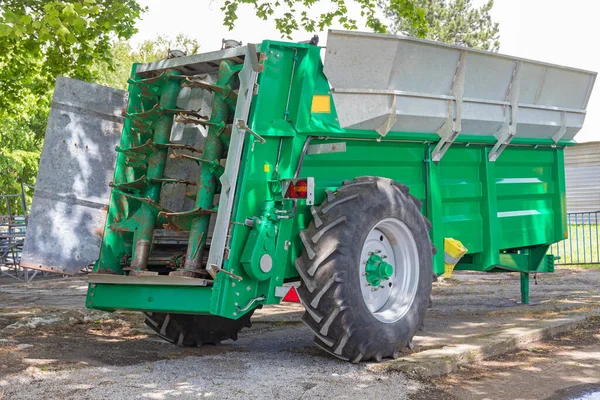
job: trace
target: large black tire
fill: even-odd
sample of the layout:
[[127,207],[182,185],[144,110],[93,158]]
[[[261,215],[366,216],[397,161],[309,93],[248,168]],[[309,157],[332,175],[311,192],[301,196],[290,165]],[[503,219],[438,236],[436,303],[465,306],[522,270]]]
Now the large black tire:
[[163,313],[145,313],[146,318],[145,323],[151,328],[161,337],[167,341],[183,347],[198,347],[204,344],[209,344],[218,345],[221,341],[229,339],[237,340],[239,332],[245,327],[251,327],[251,323],[250,318],[254,311],[251,311],[236,320],[216,316]]
[[[339,358],[355,362],[371,360],[379,361],[383,358],[390,357],[396,358],[410,343],[421,324],[430,301],[433,271],[432,246],[429,235],[430,223],[420,212],[421,202],[408,193],[408,187],[386,178],[362,177],[346,182],[334,192],[327,192],[327,198],[322,204],[311,209],[313,221],[300,235],[305,247],[302,254],[294,263],[303,283],[297,291],[306,311],[302,319],[315,334],[315,343],[321,348]],[[407,226],[415,241],[419,262],[418,286],[413,303],[399,320],[389,323],[379,321],[368,309],[360,289],[360,260],[363,243],[372,228],[385,218],[396,218]]]

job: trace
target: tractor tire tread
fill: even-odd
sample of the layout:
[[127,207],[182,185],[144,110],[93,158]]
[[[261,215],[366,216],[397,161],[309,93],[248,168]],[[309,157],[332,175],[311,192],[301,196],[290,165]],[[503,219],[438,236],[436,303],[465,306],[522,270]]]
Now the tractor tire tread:
[[230,339],[237,340],[238,334],[245,327],[251,327],[251,322],[250,320],[253,310],[236,320],[210,315],[197,315],[154,312],[150,313],[144,313],[146,325],[158,334],[162,338],[181,347],[199,347],[206,344],[218,345],[221,341]]
[[[345,181],[335,192],[329,192],[321,205],[311,207],[312,220],[308,227],[301,231],[300,237],[304,247],[302,255],[295,260],[295,266],[303,283],[298,289],[298,295],[305,308],[302,320],[313,332],[316,345],[336,357],[356,363],[370,360],[379,361],[384,358],[397,356],[408,346],[417,330],[422,324],[422,317],[413,322],[406,335],[394,343],[383,343],[364,335],[366,329],[353,321],[357,310],[346,312],[352,306],[347,303],[343,293],[349,279],[345,270],[339,267],[338,258],[348,259],[351,255],[353,243],[346,243],[341,239],[346,232],[362,229],[360,217],[370,205],[372,193],[388,193],[396,189],[396,195],[404,199],[406,206],[421,228],[428,254],[432,254],[428,233],[432,224],[420,213],[422,202],[410,194],[408,187],[387,178],[373,177],[361,177]],[[431,280],[428,281],[429,289],[419,297],[419,310],[426,309],[429,302]],[[431,259],[427,268],[431,269]]]

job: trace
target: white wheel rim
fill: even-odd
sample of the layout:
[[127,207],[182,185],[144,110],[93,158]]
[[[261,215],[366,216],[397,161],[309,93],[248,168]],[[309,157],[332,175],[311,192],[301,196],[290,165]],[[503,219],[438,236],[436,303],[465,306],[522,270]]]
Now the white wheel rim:
[[[396,322],[404,316],[410,308],[414,301],[418,287],[419,275],[419,260],[417,247],[412,234],[406,225],[396,218],[386,218],[378,223],[369,233],[362,247],[359,269],[361,290],[365,304],[374,317],[383,322],[390,323]],[[393,272],[388,280],[384,280],[376,287],[372,286],[367,279],[365,266],[373,253],[380,256],[393,267]]]

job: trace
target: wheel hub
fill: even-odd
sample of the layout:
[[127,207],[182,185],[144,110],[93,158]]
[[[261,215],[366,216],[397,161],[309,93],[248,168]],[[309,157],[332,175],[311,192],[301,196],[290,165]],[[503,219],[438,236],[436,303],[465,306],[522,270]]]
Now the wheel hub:
[[419,277],[419,255],[415,241],[409,228],[402,222],[395,218],[387,218],[382,220],[373,227],[363,243],[360,261],[360,275],[359,280],[364,302],[369,310],[375,318],[385,323],[392,323],[402,318],[411,306],[415,298],[417,290]]
[[369,284],[376,287],[380,285],[383,280],[389,280],[394,273],[392,265],[386,262],[383,258],[388,258],[384,255],[383,257],[377,254],[372,254],[369,258],[365,267],[366,273],[366,278]]

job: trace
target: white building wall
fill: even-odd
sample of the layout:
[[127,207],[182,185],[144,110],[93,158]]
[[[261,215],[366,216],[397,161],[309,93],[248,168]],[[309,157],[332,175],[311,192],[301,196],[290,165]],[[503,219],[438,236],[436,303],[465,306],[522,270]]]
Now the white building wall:
[[565,161],[567,204],[567,211],[570,213],[577,212],[600,211],[600,141],[583,143],[565,149]]

